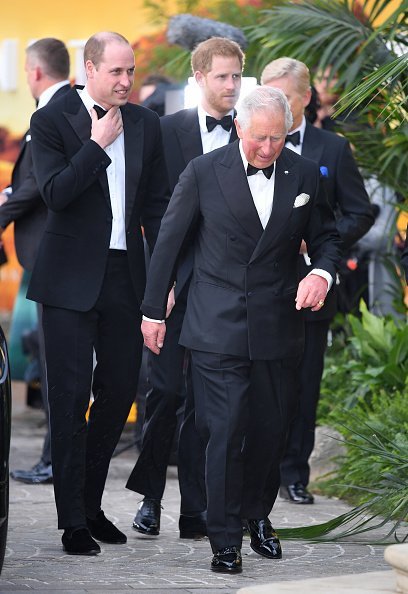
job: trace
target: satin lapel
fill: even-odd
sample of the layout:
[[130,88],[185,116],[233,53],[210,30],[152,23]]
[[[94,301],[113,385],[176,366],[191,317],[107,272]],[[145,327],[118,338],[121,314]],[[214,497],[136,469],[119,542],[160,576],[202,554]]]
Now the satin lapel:
[[259,241],[263,231],[261,223],[253,201],[239,151],[239,144],[237,143],[226,145],[226,151],[221,161],[214,161],[215,172],[224,197],[232,213],[248,235],[252,237],[255,241]]
[[[91,119],[75,87],[67,95],[67,111],[63,112],[64,115],[83,144],[89,141],[91,133]],[[106,199],[110,209],[111,206],[109,189],[106,172],[99,177],[99,181],[101,185],[105,199]]]
[[238,139],[237,131],[236,130],[235,121],[234,121],[237,114],[235,110],[234,109],[233,123],[231,131],[229,143],[231,144],[232,143],[236,140]]
[[302,150],[301,155],[317,163],[321,163],[324,149],[325,148],[320,138],[316,138],[315,132],[315,128],[310,124],[306,124],[306,128],[302,145]]
[[143,157],[144,135],[144,128],[143,119],[129,109],[129,106],[124,106],[121,110],[122,114],[124,129],[125,163],[125,224],[127,229],[130,223],[132,211],[136,197],[137,191],[142,169]]
[[297,172],[297,166],[290,157],[290,150],[287,155],[285,149],[276,162],[276,166],[274,195],[272,211],[268,223],[260,240],[252,256],[251,262],[272,245],[279,242],[281,234],[285,233],[286,223],[292,213],[294,200],[295,199],[298,185]]
[[203,154],[203,150],[197,112],[197,109],[193,109],[185,114],[184,120],[176,131],[176,133],[181,149],[186,166],[194,158]]

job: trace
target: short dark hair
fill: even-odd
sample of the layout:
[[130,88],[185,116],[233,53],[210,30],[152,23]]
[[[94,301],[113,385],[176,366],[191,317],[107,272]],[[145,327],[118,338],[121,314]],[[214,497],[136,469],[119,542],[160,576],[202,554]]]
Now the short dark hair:
[[27,47],[26,52],[28,57],[38,60],[45,74],[51,78],[58,80],[63,80],[68,79],[70,70],[70,60],[68,51],[65,45],[61,40],[54,38],[42,38]]
[[101,32],[95,34],[89,38],[84,47],[84,60],[85,64],[89,59],[97,69],[102,59],[105,48],[108,43],[114,41],[128,45],[130,45],[127,39],[119,33],[113,32]]
[[227,38],[219,37],[213,37],[198,44],[191,54],[191,65],[193,73],[199,71],[206,75],[211,70],[212,66],[212,61],[214,56],[230,57],[234,57],[238,58],[242,70],[244,66],[245,57],[239,45],[234,41]]

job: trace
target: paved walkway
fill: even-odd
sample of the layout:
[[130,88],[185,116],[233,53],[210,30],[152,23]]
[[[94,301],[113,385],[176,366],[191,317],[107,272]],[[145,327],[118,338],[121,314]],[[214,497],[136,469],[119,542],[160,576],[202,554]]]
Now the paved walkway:
[[[32,486],[10,481],[10,515],[8,545],[2,574],[0,578],[0,593],[33,591],[40,592],[91,593],[148,592],[152,594],[180,594],[185,593],[212,594],[216,592],[233,593],[244,587],[249,594],[251,586],[286,583],[285,588],[263,590],[263,592],[288,592],[289,581],[298,588],[296,580],[386,571],[390,569],[383,559],[384,547],[371,543],[378,534],[368,533],[362,542],[315,544],[289,541],[283,542],[284,559],[272,561],[262,558],[251,551],[248,538],[243,541],[243,573],[237,576],[219,575],[210,572],[211,549],[207,540],[196,541],[180,540],[178,534],[179,497],[176,467],[170,467],[163,504],[161,534],[157,537],[145,538],[130,528],[140,497],[123,487],[137,457],[133,447],[113,459],[107,484],[103,505],[105,513],[128,535],[127,545],[102,545],[102,554],[92,558],[69,556],[63,553],[60,538],[61,534],[57,529],[52,485]],[[27,468],[37,461],[44,432],[42,412],[25,408],[23,403],[21,385],[14,387],[14,404],[10,468]],[[336,500],[317,497],[314,506],[296,506],[279,499],[270,517],[275,528],[322,522],[345,511],[347,506]],[[377,575],[373,573],[372,587],[344,592],[377,592]],[[132,429],[129,425],[123,434],[121,446],[132,442]],[[333,579],[332,586],[317,591],[334,593],[337,580]],[[292,592],[312,592],[305,587]]]

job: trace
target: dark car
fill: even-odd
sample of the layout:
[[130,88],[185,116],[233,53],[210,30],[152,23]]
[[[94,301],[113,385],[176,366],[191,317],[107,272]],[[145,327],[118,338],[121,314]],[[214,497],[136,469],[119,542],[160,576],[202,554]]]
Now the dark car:
[[7,346],[5,337],[2,329],[0,326],[0,573],[2,568],[5,552],[7,538],[9,499],[9,459],[11,428],[11,387],[9,365]]

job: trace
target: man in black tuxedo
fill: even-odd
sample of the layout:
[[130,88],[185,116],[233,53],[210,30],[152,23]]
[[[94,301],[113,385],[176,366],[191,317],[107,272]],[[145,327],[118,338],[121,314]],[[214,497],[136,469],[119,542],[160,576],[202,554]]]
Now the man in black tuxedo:
[[[284,57],[273,61],[265,67],[261,76],[261,84],[280,88],[285,94],[291,107],[293,122],[286,144],[287,148],[317,163],[320,169],[321,183],[325,198],[335,213],[337,229],[341,237],[343,250],[347,249],[368,231],[374,221],[373,212],[360,174],[346,139],[331,132],[316,128],[306,121],[304,111],[311,98],[310,75],[306,65],[295,59]],[[333,286],[326,299],[325,306],[317,312],[305,310],[305,348],[299,375],[299,409],[291,424],[284,458],[281,465],[281,495],[293,503],[310,504],[314,502],[313,496],[307,489],[310,471],[308,461],[313,449],[317,405],[319,397],[329,326],[336,312],[336,294]],[[300,273],[302,278],[310,272],[309,247],[303,240],[299,258]]]
[[[335,274],[340,253],[338,236],[330,208],[319,196],[318,167],[284,148],[286,134],[292,123],[290,109],[283,92],[259,86],[242,100],[236,122],[240,140],[191,161],[180,177],[163,220],[150,267],[142,309],[144,316],[142,327],[145,343],[153,352],[159,354],[165,341],[166,325],[164,321],[168,293],[174,278],[173,269],[185,242],[194,240],[194,267],[180,341],[191,353],[197,429],[206,445],[207,529],[213,553],[211,570],[223,572],[241,572],[242,517],[247,519],[253,550],[267,558],[280,558],[281,552],[279,540],[268,519],[272,506],[262,498],[263,484],[251,485],[252,468],[261,464],[265,483],[270,475],[275,476],[295,392],[294,377],[303,347],[303,320],[300,310],[305,307],[320,309]],[[256,414],[260,441],[267,455],[244,457],[242,452],[248,417]],[[298,284],[297,257],[302,238],[307,240],[314,267],[311,274]],[[258,452],[253,433],[249,450]],[[251,389],[251,375],[253,370],[258,384]]]
[[[36,112],[31,121],[33,160],[37,182],[48,209],[47,222],[28,290],[28,297],[42,304],[50,412],[53,476],[59,528],[64,529],[62,540],[66,553],[92,555],[101,552],[95,539],[112,544],[126,543],[126,537],[103,515],[101,501],[110,461],[135,398],[142,350],[142,337],[138,328],[140,321],[140,306],[145,284],[145,262],[141,224],[148,243],[152,249],[168,199],[167,184],[158,115],[145,108],[127,103],[134,79],[134,53],[126,39],[117,33],[104,32],[93,35],[84,46],[84,58],[87,81],[85,88],[74,88],[61,99]],[[85,418],[92,388],[94,398],[87,423]],[[93,352],[96,356],[96,366],[93,372]]]
[[[28,271],[32,271],[47,218],[47,208],[41,196],[34,176],[31,149],[31,135],[28,129],[22,144],[21,149],[13,170],[11,185],[4,193],[0,193],[0,237],[7,226],[14,221],[14,238],[17,257],[22,267]],[[37,101],[37,110],[62,96],[70,89],[69,78],[70,63],[67,49],[62,41],[54,38],[42,38],[27,48],[25,69],[27,74],[27,80],[32,96]],[[45,366],[45,352],[41,322],[42,308],[38,304],[39,331],[38,331],[41,378],[41,390],[47,425],[47,429],[40,461],[28,470],[15,470],[10,473],[13,479],[30,484],[38,484],[52,482],[51,452]]]
[[[149,380],[151,388],[147,395],[142,447],[136,464],[128,480],[127,487],[144,495],[144,499],[140,506],[133,523],[135,529],[144,534],[155,535],[159,534],[161,504],[166,482],[166,472],[177,425],[177,412],[186,400],[184,418],[180,433],[178,453],[178,473],[181,496],[179,527],[181,538],[195,538],[206,535],[206,505],[204,475],[204,448],[195,428],[195,412],[190,380],[185,382],[186,351],[179,341],[193,266],[193,255],[190,249],[183,254],[178,263],[175,289],[171,292],[166,324],[167,328],[166,341],[159,358],[150,352],[149,359]],[[234,107],[239,97],[244,56],[238,44],[226,38],[215,37],[198,44],[191,56],[192,72],[202,94],[198,108],[186,109],[161,118],[161,124],[168,175],[171,191],[175,187],[182,172],[192,159],[236,140],[237,136],[233,120],[235,116]]]

